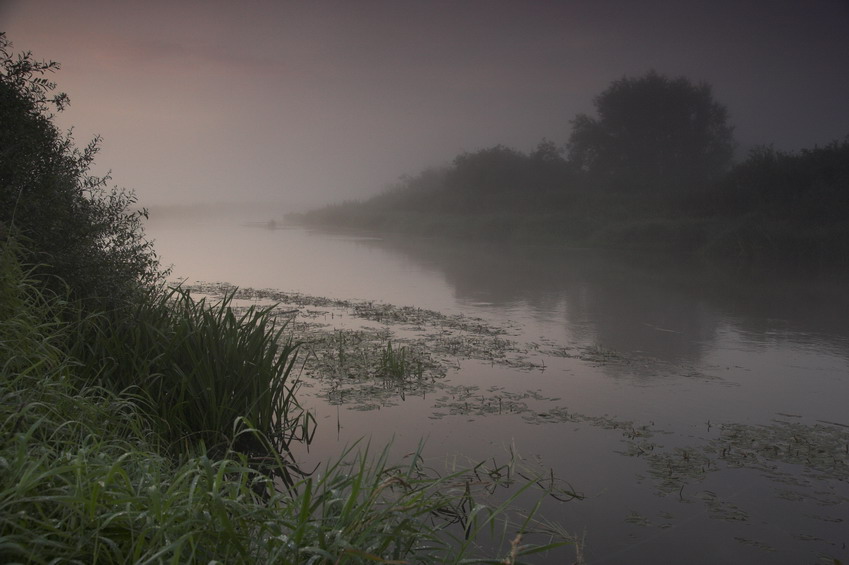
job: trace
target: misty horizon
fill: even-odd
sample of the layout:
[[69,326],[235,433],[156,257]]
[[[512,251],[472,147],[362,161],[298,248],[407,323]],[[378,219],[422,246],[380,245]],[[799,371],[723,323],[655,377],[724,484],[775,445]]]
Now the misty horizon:
[[559,564],[828,562],[849,563],[845,510],[849,497],[849,426],[845,408],[849,369],[849,103],[849,5],[839,0],[468,1],[362,0],[80,2],[0,0],[0,213],[0,417],[9,440],[4,443],[2,555],[17,562],[45,561],[388,562],[455,563],[473,561]]
[[455,156],[500,144],[528,153],[543,139],[565,145],[577,113],[592,113],[592,99],[614,80],[655,71],[711,84],[715,98],[728,107],[741,159],[752,145],[773,145],[781,151],[795,151],[839,140],[849,133],[849,33],[849,7],[840,1],[712,3],[654,1],[649,3],[609,2],[516,3],[512,2],[422,3],[259,3],[249,10],[221,2],[151,3],[139,6],[91,1],[72,4],[54,1],[36,3],[0,1],[1,24],[17,51],[32,51],[36,58],[57,60],[63,68],[51,78],[71,99],[70,107],[56,117],[62,128],[72,127],[80,146],[97,134],[104,137],[95,172],[112,171],[114,183],[136,191],[142,206],[241,201],[278,204],[300,209],[373,196],[406,175],[450,163]]

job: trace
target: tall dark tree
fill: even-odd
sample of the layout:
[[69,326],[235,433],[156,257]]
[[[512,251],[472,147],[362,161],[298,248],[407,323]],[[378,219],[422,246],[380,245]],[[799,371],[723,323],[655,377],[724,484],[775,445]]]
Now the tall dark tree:
[[568,145],[569,159],[574,165],[614,188],[653,191],[678,190],[692,188],[709,183],[729,169],[734,150],[733,127],[729,125],[727,108],[713,99],[711,87],[705,83],[694,84],[685,77],[670,78],[652,71],[638,78],[623,78],[614,82],[594,100],[597,119],[581,113],[572,122],[573,128]]

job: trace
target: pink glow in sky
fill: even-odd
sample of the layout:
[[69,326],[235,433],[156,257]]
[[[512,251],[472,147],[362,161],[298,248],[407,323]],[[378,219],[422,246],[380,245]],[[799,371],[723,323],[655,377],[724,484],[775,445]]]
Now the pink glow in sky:
[[826,143],[849,135],[849,4],[844,0],[793,0],[511,1],[212,1],[0,0],[0,26],[18,51],[31,50],[37,58],[60,61],[63,69],[54,77],[71,99],[71,107],[59,117],[64,127],[73,125],[79,145],[98,133],[104,137],[97,167],[112,170],[115,183],[135,190],[145,206],[204,201],[266,201],[297,208],[375,194],[401,176],[450,161],[456,154],[502,143],[527,152],[545,137],[561,145],[568,139],[571,119],[579,112],[592,112],[592,99],[613,80],[653,70],[712,83],[715,97],[728,106],[741,147],[770,143],[787,151]]

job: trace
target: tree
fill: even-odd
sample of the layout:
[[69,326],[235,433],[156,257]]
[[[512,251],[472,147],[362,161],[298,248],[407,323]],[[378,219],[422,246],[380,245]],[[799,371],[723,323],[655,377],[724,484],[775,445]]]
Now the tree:
[[516,150],[500,144],[492,147],[479,150],[473,153],[466,152],[456,157],[453,162],[451,177],[449,182],[454,183],[457,188],[472,193],[484,195],[500,192],[521,190],[524,186],[527,173],[527,156]]
[[729,169],[734,150],[733,127],[728,124],[728,114],[726,108],[714,100],[711,87],[705,83],[694,84],[684,77],[670,78],[651,71],[642,77],[621,79],[614,82],[594,100],[598,118],[580,114],[572,121],[572,131],[568,145],[568,157],[573,165],[616,189],[647,190],[659,192],[667,190],[692,188],[712,182]]
[[98,137],[81,150],[76,147],[70,135],[61,133],[53,122],[52,110],[60,111],[70,102],[65,94],[53,94],[57,85],[43,76],[59,69],[58,63],[35,61],[29,52],[13,56],[9,40],[0,32],[0,226],[6,231],[22,238],[30,254],[24,259],[38,267],[37,272],[45,283],[62,293],[67,288],[75,299],[96,299],[101,303],[115,304],[145,284],[157,280],[160,274],[158,263],[150,242],[145,239],[141,222],[146,213],[133,210],[136,195],[117,187],[107,188],[109,177],[98,177],[88,173],[98,149]]
[[550,140],[543,139],[529,155],[529,160],[531,172],[530,179],[530,187],[537,192],[564,193],[571,187],[573,179],[573,167],[563,156],[563,149]]
[[447,204],[455,211],[465,212],[480,211],[491,211],[503,208],[506,202],[514,201],[528,186],[528,156],[516,150],[500,144],[471,153],[466,152],[456,157],[446,175],[445,186],[449,192]]

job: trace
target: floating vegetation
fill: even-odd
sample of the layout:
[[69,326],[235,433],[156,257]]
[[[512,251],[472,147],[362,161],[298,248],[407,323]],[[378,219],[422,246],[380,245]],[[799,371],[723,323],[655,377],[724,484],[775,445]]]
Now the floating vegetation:
[[491,387],[483,394],[477,386],[446,386],[441,389],[442,395],[434,400],[434,411],[430,418],[438,419],[448,415],[481,416],[500,414],[520,415],[524,417],[533,411],[528,404],[527,400],[535,400],[539,401],[550,400],[537,391],[528,391],[520,393],[508,391],[501,387]]
[[346,403],[357,409],[368,410],[393,404],[409,395],[420,395],[439,387],[439,381],[451,370],[456,370],[460,360],[471,359],[528,370],[539,366],[526,360],[526,351],[509,338],[509,326],[497,326],[478,318],[459,315],[450,316],[426,309],[379,304],[369,301],[339,300],[266,290],[239,289],[223,284],[201,284],[188,287],[191,291],[212,296],[228,293],[238,300],[277,302],[276,315],[300,318],[301,323],[292,323],[307,355],[303,365],[303,374],[322,384],[331,403]]
[[707,508],[711,518],[727,521],[737,521],[744,522],[750,519],[749,514],[736,505],[728,501],[721,498],[717,493],[707,490],[702,490],[697,493],[696,498],[702,501]]
[[398,400],[404,400],[406,396],[423,394],[435,388],[438,379],[444,378],[445,370],[428,352],[414,345],[393,345],[384,329],[361,329],[357,330],[336,330],[331,333],[321,331],[310,334],[304,347],[307,353],[303,366],[304,374],[322,385],[328,402],[332,404],[352,404],[356,409],[367,410],[392,405]]
[[623,361],[623,357],[615,351],[605,348],[600,345],[593,345],[583,349],[581,358],[591,362],[603,364],[611,362],[619,362]]
[[849,429],[836,424],[819,423],[812,425],[806,425],[797,421],[789,422],[776,420],[773,424],[766,426],[753,426],[738,424],[726,424],[721,427],[722,435],[708,446],[707,451],[722,458],[727,465],[756,468],[770,474],[782,473],[776,464],[797,465],[803,468],[802,476],[812,479],[835,479],[849,482]]
[[[482,319],[364,301],[339,300],[285,293],[244,289],[232,295],[251,304],[261,301],[277,302],[276,315],[292,317],[306,356],[302,369],[305,386],[321,386],[319,396],[332,405],[343,405],[354,410],[374,410],[398,404],[411,396],[430,396],[432,418],[512,418],[530,425],[576,424],[619,434],[622,447],[614,452],[645,464],[645,471],[635,470],[636,482],[651,485],[658,496],[672,503],[702,504],[711,519],[731,523],[752,523],[754,501],[735,496],[737,471],[769,482],[775,500],[798,505],[814,504],[821,510],[805,513],[808,520],[821,525],[841,524],[847,519],[837,511],[849,504],[849,425],[820,419],[810,425],[798,414],[777,414],[782,418],[764,425],[708,422],[705,437],[683,437],[649,424],[606,415],[587,415],[536,388],[518,390],[499,385],[483,386],[465,384],[454,376],[499,365],[519,372],[542,372],[566,358],[614,374],[665,376],[734,385],[697,367],[668,362],[637,353],[622,353],[599,344],[559,343],[543,338],[526,344],[517,341],[518,329],[512,324],[494,325]],[[660,510],[653,518],[633,510],[622,518],[632,525],[665,529],[675,526],[674,514]],[[777,550],[765,541],[736,535],[738,543],[769,552]],[[233,291],[229,286],[203,285],[191,289],[213,295]],[[797,532],[794,539],[814,541],[819,537]],[[723,477],[718,481],[707,482],[708,477]]]
[[[390,340],[408,349],[407,353],[422,356],[423,377],[438,378],[459,367],[461,360],[476,360],[524,371],[546,371],[546,358],[567,358],[613,369],[620,369],[639,374],[662,375],[671,374],[704,380],[718,380],[717,376],[706,374],[692,367],[684,367],[637,353],[623,353],[598,344],[560,344],[543,338],[538,342],[521,343],[515,339],[520,327],[514,322],[498,323],[459,314],[448,315],[432,310],[360,300],[344,300],[271,290],[243,289],[220,283],[203,283],[186,287],[194,292],[215,296],[230,294],[235,298],[255,303],[277,304],[276,314],[301,320],[290,325],[307,345],[311,345],[318,356],[322,357],[328,337],[339,331],[361,331],[369,335],[360,340],[359,347],[385,349]],[[355,367],[358,375],[379,373],[380,359],[368,354],[366,361],[372,365]],[[327,374],[310,373],[309,363],[306,372],[323,380],[328,378]],[[330,373],[338,378],[348,378],[337,370]]]
[[[809,503],[820,510],[816,513],[807,513],[800,517],[822,525],[841,524],[846,520],[845,510],[849,500],[849,429],[839,425],[818,424],[807,425],[798,421],[775,421],[768,425],[748,425],[736,423],[719,425],[719,435],[695,446],[667,448],[650,440],[625,437],[628,455],[640,457],[649,465],[648,475],[660,496],[672,496],[684,503],[701,502],[712,520],[743,523],[752,521],[751,511],[745,502],[737,500],[738,485],[733,477],[720,482],[724,492],[699,486],[710,474],[746,470],[772,485],[774,498],[805,508]],[[802,542],[818,542],[845,549],[845,539],[833,540],[803,532],[792,533],[793,538]],[[768,552],[773,552],[777,549],[763,541],[737,536],[737,542]],[[630,515],[626,522],[650,525]]]
[[[784,499],[811,498],[811,494],[802,495],[788,487],[812,487],[819,481],[833,481],[849,482],[849,430],[823,424],[806,425],[799,422],[775,421],[769,425],[724,424],[719,426],[720,435],[701,445],[685,448],[664,449],[662,445],[635,441],[629,438],[628,455],[645,457],[650,466],[650,473],[662,495],[677,492],[685,485],[701,481],[707,473],[730,468],[745,468],[757,470],[763,476],[781,485],[776,493]],[[846,494],[822,492],[817,495],[821,504],[835,504],[849,500]]]
[[198,283],[185,288],[200,293],[214,295],[222,295],[228,292],[235,292],[235,298],[257,301],[259,300],[301,308],[312,307],[335,308],[346,310],[351,316],[384,324],[419,326],[432,326],[478,334],[507,335],[516,331],[517,325],[509,323],[497,325],[479,318],[466,316],[460,314],[448,315],[437,311],[407,306],[398,306],[371,301],[327,298],[267,289],[240,288],[226,283]]
[[671,514],[664,512],[658,514],[659,521],[654,521],[649,517],[642,514],[637,511],[633,511],[626,517],[624,522],[644,527],[651,527],[663,529],[672,528],[674,524],[672,523],[673,517]]
[[758,540],[755,540],[739,536],[735,536],[734,538],[737,542],[742,544],[751,546],[766,552],[775,552],[776,548]]

